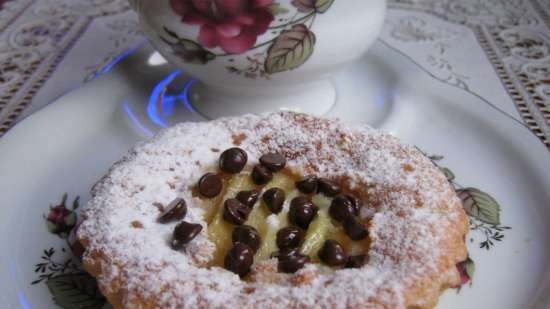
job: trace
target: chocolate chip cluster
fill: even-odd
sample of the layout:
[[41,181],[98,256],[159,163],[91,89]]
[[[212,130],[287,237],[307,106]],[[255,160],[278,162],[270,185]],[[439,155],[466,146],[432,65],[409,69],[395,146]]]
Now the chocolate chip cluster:
[[[367,237],[367,231],[358,217],[362,202],[351,194],[342,194],[342,188],[335,182],[325,178],[319,178],[312,175],[296,181],[296,188],[303,194],[292,199],[289,206],[288,219],[291,225],[280,229],[276,235],[276,244],[279,250],[271,255],[278,259],[278,271],[285,273],[293,273],[302,268],[310,261],[309,257],[299,251],[310,223],[316,218],[319,208],[312,202],[311,195],[322,194],[332,199],[328,214],[332,219],[342,225],[345,232],[353,240],[360,240]],[[255,227],[244,225],[260,196],[270,213],[278,214],[282,211],[286,196],[284,189],[274,187],[262,192],[256,189],[238,192],[234,198],[229,198],[223,202],[222,216],[225,221],[235,226],[232,233],[232,246],[225,255],[224,264],[225,268],[241,276],[246,276],[250,271],[254,261],[254,256],[261,246],[262,239]],[[335,267],[360,267],[365,264],[366,255],[347,256],[341,244],[334,240],[326,240],[317,254],[323,264]],[[269,153],[261,157],[258,164],[254,166],[250,175],[252,181],[258,186],[264,186],[273,179],[273,174],[282,170],[286,164],[285,156],[277,153]],[[225,150],[219,157],[219,169],[226,174],[238,174],[247,166],[248,154],[242,149],[236,147]],[[205,198],[214,198],[222,192],[223,180],[220,174],[206,173],[199,180],[197,186],[198,192]],[[171,246],[175,249],[179,249],[192,240],[202,229],[201,225],[182,222],[175,227]],[[184,218],[187,210],[183,199],[176,199],[159,218],[159,222],[166,223]]]
[[[226,199],[223,204],[223,219],[236,226],[233,231],[232,236],[233,245],[226,255],[224,261],[225,268],[241,276],[248,274],[254,261],[254,255],[261,245],[261,238],[257,230],[253,226],[244,225],[260,196],[260,190],[240,191],[234,198]],[[251,173],[251,179],[257,185],[265,185],[273,179],[273,174],[283,169],[287,163],[285,157],[275,152],[261,156],[259,164],[254,167]],[[248,154],[243,150],[236,147],[225,150],[219,157],[219,169],[228,174],[237,174],[243,170],[248,160]],[[213,173],[207,173],[201,177],[198,183],[198,191],[203,197],[212,198],[220,194],[223,186],[221,176]],[[264,192],[262,198],[265,203],[272,213],[280,213],[285,199],[285,192],[277,187]]]
[[187,213],[187,206],[185,200],[181,198],[177,198],[169,204],[157,220],[160,223],[166,224],[177,221],[181,221],[181,222],[177,224],[173,232],[171,243],[171,247],[175,250],[182,249],[185,245],[191,241],[201,232],[202,228],[201,224],[195,224],[183,221]]
[[[333,197],[329,210],[329,214],[332,219],[342,224],[345,232],[351,239],[356,241],[364,239],[368,236],[367,230],[358,218],[359,212],[362,205],[360,200],[352,194],[342,194],[342,189],[337,183],[325,178],[319,178],[313,175],[310,175],[296,182],[296,186],[301,193],[308,194],[320,193],[328,197]],[[342,266],[350,268],[362,267],[366,260],[366,255],[347,256],[341,244],[334,240],[329,240],[325,241],[318,253],[319,259],[326,265],[335,267]],[[292,201],[290,211],[292,211],[292,204],[296,199],[300,199],[301,203],[307,204],[311,203],[313,206],[307,206],[306,209],[314,209],[317,207],[306,197],[297,197]],[[307,224],[305,227],[299,224],[304,222],[294,222],[294,224],[306,229],[312,219],[308,223],[309,214],[305,215]]]

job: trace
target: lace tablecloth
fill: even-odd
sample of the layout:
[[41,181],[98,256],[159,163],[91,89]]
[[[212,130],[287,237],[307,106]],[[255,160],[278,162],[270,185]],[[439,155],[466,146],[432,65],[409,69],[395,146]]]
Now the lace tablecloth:
[[[550,148],[550,0],[388,0],[388,17],[380,40],[409,58],[434,78],[472,93],[501,112],[524,123]],[[51,102],[56,98],[95,77],[120,54],[144,40],[135,16],[130,10],[126,0],[0,0],[0,136],[19,120]]]

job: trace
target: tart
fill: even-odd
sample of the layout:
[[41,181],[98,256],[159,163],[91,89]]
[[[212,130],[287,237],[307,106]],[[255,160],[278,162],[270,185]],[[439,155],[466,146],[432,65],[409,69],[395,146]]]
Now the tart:
[[85,249],[83,264],[86,270],[97,279],[101,291],[116,309],[198,308],[433,308],[443,289],[461,284],[456,264],[468,258],[464,238],[469,226],[461,204],[442,172],[415,148],[400,143],[395,137],[363,125],[350,125],[337,121],[289,112],[280,112],[265,115],[248,115],[200,123],[183,123],[163,131],[152,140],[138,145],[111,169],[92,189],[92,198],[83,212],[83,221],[78,230],[78,237]]

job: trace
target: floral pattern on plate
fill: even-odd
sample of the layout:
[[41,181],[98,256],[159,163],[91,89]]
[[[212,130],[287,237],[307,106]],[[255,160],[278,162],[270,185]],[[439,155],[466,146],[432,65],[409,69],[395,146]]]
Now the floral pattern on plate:
[[[501,225],[500,216],[501,209],[499,203],[489,194],[479,189],[472,187],[465,187],[459,184],[453,171],[447,167],[441,165],[441,161],[444,160],[444,156],[438,155],[429,155],[419,149],[423,154],[431,160],[433,164],[441,170],[455,190],[458,196],[461,200],[465,211],[469,217],[470,233],[468,236],[471,243],[477,238],[482,238],[479,242],[479,248],[489,250],[504,239],[506,231],[512,227]],[[461,284],[464,285],[472,282],[475,271],[475,262],[469,256],[466,260],[458,264],[457,267],[461,275]],[[461,287],[454,287],[460,290]]]
[[34,285],[44,282],[47,286],[52,296],[53,301],[60,307],[66,309],[95,309],[102,308],[106,303],[106,301],[99,291],[96,280],[83,270],[80,262],[84,249],[77,240],[75,234],[78,227],[78,216],[77,211],[79,207],[79,196],[74,199],[70,208],[67,207],[67,201],[68,195],[64,194],[60,203],[55,206],[50,206],[50,210],[48,214],[44,216],[46,223],[47,231],[65,241],[65,244],[59,251],[52,247],[44,250],[39,262],[35,266],[34,271],[37,277],[31,284]]

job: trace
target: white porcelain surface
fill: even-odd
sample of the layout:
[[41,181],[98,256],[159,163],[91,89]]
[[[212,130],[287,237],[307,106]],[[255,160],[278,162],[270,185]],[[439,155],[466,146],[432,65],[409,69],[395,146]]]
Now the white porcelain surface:
[[[188,95],[188,99],[191,105],[202,115],[209,119],[213,119],[226,116],[239,115],[245,113],[260,113],[277,110],[290,110],[310,113],[316,115],[324,115],[333,107],[336,101],[336,88],[330,80],[320,80],[313,82],[296,86],[272,86],[268,88],[260,87],[252,87],[222,88],[210,86],[199,82],[194,82],[190,87]],[[223,103],[220,103],[219,98],[223,98]]]
[[[348,121],[363,122],[372,116],[363,112],[363,104],[368,103],[378,107],[384,121],[375,125],[432,154],[445,155],[444,165],[453,170],[460,185],[482,188],[500,202],[502,223],[512,227],[503,241],[489,251],[479,248],[477,240],[469,244],[470,253],[477,266],[473,286],[464,286],[459,294],[452,290],[445,293],[438,308],[457,309],[471,308],[550,309],[550,156],[547,149],[523,126],[496,112],[484,102],[464,91],[444,84],[430,77],[396,52],[382,44],[376,44],[371,53],[352,69],[335,77],[334,83],[341,100],[329,113],[330,117],[340,117]],[[84,201],[88,199],[89,188],[133,144],[159,130],[161,126],[189,120],[199,121],[204,119],[178,97],[174,97],[173,111],[166,109],[160,112],[146,103],[152,98],[150,92],[159,81],[171,82],[166,78],[174,69],[167,65],[145,66],[152,50],[144,48],[118,65],[114,71],[67,95],[19,124],[0,140],[0,238],[0,299],[2,308],[55,309],[45,285],[29,285],[34,278],[33,267],[44,249],[51,246],[58,247],[63,244],[45,231],[42,214],[47,212],[49,204],[58,201],[62,192],[81,195]],[[172,73],[173,87],[186,83],[187,77]],[[373,68],[377,74],[365,75],[365,68]],[[167,93],[176,93],[176,88],[169,88]]]
[[[328,83],[328,79],[335,73],[359,59],[375,41],[383,24],[386,7],[386,0],[353,1],[339,0],[315,1],[311,0],[293,1],[289,0],[269,1],[240,1],[244,3],[270,3],[284,9],[285,13],[275,14],[267,31],[257,36],[254,46],[250,50],[235,53],[226,49],[223,44],[212,47],[205,46],[200,36],[204,29],[217,29],[239,18],[231,18],[226,22],[206,14],[193,13],[191,18],[207,19],[207,24],[186,21],[185,15],[177,14],[173,3],[183,3],[196,11],[195,5],[185,0],[139,1],[130,1],[138,13],[140,21],[150,41],[167,60],[203,83],[190,88],[193,107],[209,118],[230,115],[226,111],[239,114],[251,110],[264,112],[280,109],[292,109],[318,114],[326,113],[335,104],[334,85]],[[314,5],[326,2],[326,8],[307,10],[301,9],[295,2]],[[203,55],[209,54],[209,59],[190,56],[193,60],[181,56],[190,50]],[[257,9],[244,9],[243,15],[258,15],[257,11],[273,12],[265,7]],[[279,65],[269,65],[269,58],[281,53],[289,56],[273,57]],[[308,34],[305,40],[293,27],[298,27]],[[293,38],[282,42],[286,31]],[[282,67],[281,71],[270,72],[271,67]],[[215,3],[206,1],[217,10],[222,10]],[[301,100],[288,100],[288,96],[301,97]],[[279,51],[271,53],[279,41]],[[187,45],[176,43],[183,39]],[[217,30],[218,36],[225,31]],[[242,32],[247,30],[239,24]],[[219,105],[228,107],[219,109]]]

